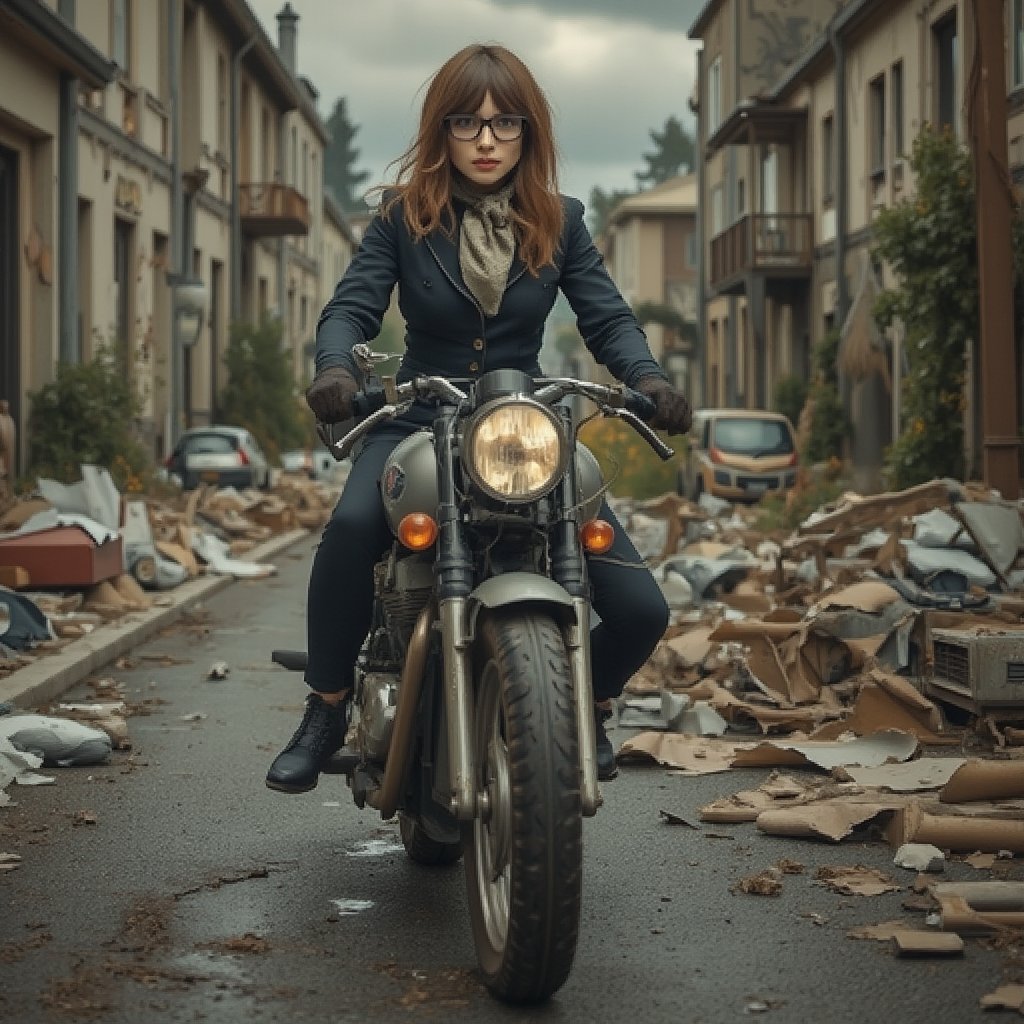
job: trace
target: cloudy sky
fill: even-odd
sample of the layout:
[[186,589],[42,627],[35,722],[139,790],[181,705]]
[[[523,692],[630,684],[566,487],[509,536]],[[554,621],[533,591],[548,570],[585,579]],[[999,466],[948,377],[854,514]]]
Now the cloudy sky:
[[[695,47],[686,34],[707,0],[290,0],[298,15],[298,70],[319,89],[319,111],[326,121],[338,97],[346,97],[350,119],[358,126],[359,167],[372,173],[368,185],[392,178],[386,166],[406,148],[413,134],[426,81],[451,54],[470,42],[498,42],[513,50],[530,66],[552,104],[561,156],[560,183],[562,190],[586,201],[594,185],[606,190],[635,188],[633,173],[646,167],[642,154],[653,151],[649,133],[674,115],[692,132],[694,122],[687,105],[695,72]],[[272,41],[277,42],[277,14],[285,0],[248,0]]]

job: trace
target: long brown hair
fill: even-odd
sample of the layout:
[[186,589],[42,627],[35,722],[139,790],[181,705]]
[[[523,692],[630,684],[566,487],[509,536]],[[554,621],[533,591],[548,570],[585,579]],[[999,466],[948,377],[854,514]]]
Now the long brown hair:
[[418,239],[438,228],[452,232],[456,221],[450,198],[452,172],[443,118],[450,114],[476,111],[488,92],[501,111],[526,116],[521,155],[513,174],[512,218],[516,227],[520,257],[531,274],[552,263],[563,225],[563,212],[557,184],[557,155],[548,100],[525,64],[509,50],[497,44],[470,44],[451,57],[430,80],[423,103],[417,137],[398,161],[397,185],[384,202],[385,215],[400,200],[404,205],[404,219],[413,237]]

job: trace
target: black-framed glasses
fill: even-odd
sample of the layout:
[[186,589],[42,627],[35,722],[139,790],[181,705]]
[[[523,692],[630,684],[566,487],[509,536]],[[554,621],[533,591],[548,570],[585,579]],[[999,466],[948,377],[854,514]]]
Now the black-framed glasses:
[[527,120],[523,115],[497,114],[490,118],[484,118],[471,114],[452,114],[443,119],[452,137],[459,141],[475,141],[480,135],[484,127],[488,127],[495,139],[500,142],[513,142],[522,136]]

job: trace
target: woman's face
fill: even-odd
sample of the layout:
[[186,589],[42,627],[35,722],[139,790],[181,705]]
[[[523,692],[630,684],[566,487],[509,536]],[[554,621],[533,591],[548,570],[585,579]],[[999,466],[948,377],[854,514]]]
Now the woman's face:
[[[499,189],[518,163],[522,152],[522,133],[512,141],[499,141],[490,125],[483,125],[475,139],[465,141],[454,137],[452,127],[448,128],[448,153],[453,166],[480,190],[490,192]],[[458,115],[475,114],[479,119],[489,119],[501,114],[516,115],[516,111],[503,111],[498,108],[488,92],[476,111],[454,111]],[[465,117],[464,123],[472,125]]]

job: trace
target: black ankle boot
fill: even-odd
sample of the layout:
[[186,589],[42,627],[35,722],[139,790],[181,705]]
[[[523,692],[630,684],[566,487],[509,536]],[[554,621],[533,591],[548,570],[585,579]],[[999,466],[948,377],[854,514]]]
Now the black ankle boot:
[[613,716],[611,710],[595,706],[596,758],[598,779],[604,781],[614,779],[618,773],[613,746],[604,729],[604,723]]
[[319,775],[327,761],[343,745],[347,726],[347,698],[335,705],[324,701],[318,694],[312,693],[306,699],[306,710],[298,729],[286,747],[275,759],[266,775],[266,784],[269,788],[286,793],[304,793],[316,787]]

